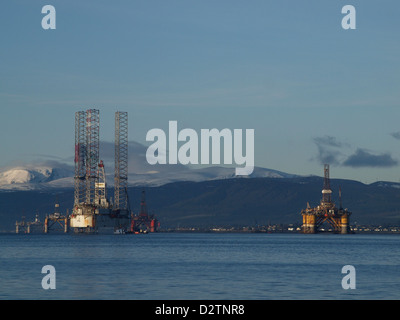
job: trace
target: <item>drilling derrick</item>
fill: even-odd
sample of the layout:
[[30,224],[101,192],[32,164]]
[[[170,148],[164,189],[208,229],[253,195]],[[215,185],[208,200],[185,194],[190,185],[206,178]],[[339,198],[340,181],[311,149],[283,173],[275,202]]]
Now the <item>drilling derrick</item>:
[[86,204],[95,204],[95,184],[98,179],[97,175],[98,171],[99,157],[99,129],[100,125],[99,116],[99,110],[91,109],[86,111]]
[[98,170],[97,181],[95,185],[95,205],[101,208],[108,208],[110,207],[109,202],[107,198],[107,191],[106,178],[104,164],[102,160],[98,165]]
[[142,191],[142,197],[141,201],[140,206],[139,216],[143,217],[147,217],[148,215],[147,206],[145,198],[145,191]]
[[332,196],[332,191],[330,187],[329,169],[329,165],[325,163],[324,168],[324,184],[322,192],[322,200],[321,205],[330,206],[332,203],[332,199],[331,194]]
[[99,117],[99,110],[89,109],[90,110],[76,112],[75,121],[75,189],[74,206],[72,214],[70,217],[70,227],[75,231],[91,231],[95,226],[96,222],[95,213],[96,209],[95,202],[95,196],[96,192],[95,185],[97,181],[99,157],[99,128],[100,124]]
[[86,198],[86,149],[85,112],[81,111],[75,113],[75,164],[74,193],[74,206],[78,205],[81,203],[85,202]]
[[128,200],[127,196],[128,178],[128,116],[127,112],[116,112],[115,117],[115,165],[114,188],[114,209],[119,212],[128,210]]
[[343,234],[350,233],[349,220],[351,213],[348,209],[343,209],[342,207],[341,188],[339,191],[340,208],[337,208],[332,200],[332,191],[330,187],[329,169],[329,165],[325,164],[324,167],[324,183],[322,191],[322,199],[319,206],[312,208],[307,204],[307,208],[301,211],[303,218],[303,222],[302,229],[303,233],[314,233],[318,232],[323,223],[328,222],[335,233],[341,233]]

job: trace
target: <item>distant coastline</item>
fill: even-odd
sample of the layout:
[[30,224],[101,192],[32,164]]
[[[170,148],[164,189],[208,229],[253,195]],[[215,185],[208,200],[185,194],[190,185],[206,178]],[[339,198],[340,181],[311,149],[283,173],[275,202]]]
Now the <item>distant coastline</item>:
[[[161,228],[158,232],[167,233],[288,233],[297,234],[301,233],[301,229],[300,225],[292,226],[294,225],[272,225],[274,226],[262,227],[208,227],[188,227],[166,228]],[[380,226],[370,225],[368,226],[352,226],[351,231],[355,234],[400,234],[400,226]],[[322,229],[320,234],[332,234],[334,230],[328,229]]]
[[[183,227],[167,227],[159,229],[158,233],[235,233],[264,233],[269,234],[276,233],[301,234],[301,226],[297,224],[293,225],[277,224],[278,225],[262,226],[242,226],[232,227],[228,226],[196,227],[187,226]],[[400,226],[362,225],[358,226],[351,226],[352,234],[400,234]],[[324,229],[322,228],[319,234],[332,234],[334,233],[332,229]],[[10,234],[15,233],[15,230],[0,230],[0,234]],[[43,233],[41,230],[32,230],[31,234],[38,234]],[[57,231],[52,234],[63,234]]]

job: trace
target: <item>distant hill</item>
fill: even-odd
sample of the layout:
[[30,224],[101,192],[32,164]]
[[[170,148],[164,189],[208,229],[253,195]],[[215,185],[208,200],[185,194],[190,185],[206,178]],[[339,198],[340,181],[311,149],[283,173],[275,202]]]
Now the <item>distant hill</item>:
[[[19,191],[24,190],[39,190],[48,192],[65,188],[73,188],[74,184],[74,167],[67,165],[58,163],[54,161],[38,165],[19,166],[0,169],[0,191],[9,190]],[[198,169],[194,169],[181,165],[156,165],[152,167],[145,167],[149,170],[137,170],[129,173],[129,186],[160,186],[168,183],[180,181],[193,181],[197,182],[210,180],[229,179],[236,178],[235,173],[235,168],[221,167],[207,167]],[[257,178],[261,177],[276,178],[292,178],[297,176],[275,170],[265,168],[255,167],[253,173],[247,178]],[[107,182],[110,187],[114,184],[114,173],[107,172]]]
[[[307,206],[307,201],[312,206],[317,206],[321,198],[323,179],[319,177],[289,177],[284,179],[280,178],[243,178],[212,180],[197,182],[175,182],[158,186],[145,186],[148,207],[150,212],[155,213],[164,227],[188,226],[227,226],[288,223],[302,223],[300,211]],[[332,179],[331,184],[334,202],[338,203],[338,190],[340,185],[342,190],[343,206],[353,212],[350,223],[366,224],[400,225],[400,184],[388,182],[379,182],[367,185],[351,180],[340,180]],[[15,222],[25,216],[27,220],[32,220],[37,212],[43,220],[45,214],[52,213],[56,201],[60,202],[61,212],[65,213],[67,209],[71,212],[73,201],[73,189],[62,189],[15,191],[0,191],[0,230],[14,230]],[[139,208],[142,187],[129,187],[128,191],[132,210],[137,212]]]
[[46,165],[40,165],[18,166],[10,168],[2,168],[0,171],[0,190],[33,190],[44,189],[47,185],[47,189],[51,188],[72,187],[74,172],[72,168],[68,166],[52,166],[48,164]]

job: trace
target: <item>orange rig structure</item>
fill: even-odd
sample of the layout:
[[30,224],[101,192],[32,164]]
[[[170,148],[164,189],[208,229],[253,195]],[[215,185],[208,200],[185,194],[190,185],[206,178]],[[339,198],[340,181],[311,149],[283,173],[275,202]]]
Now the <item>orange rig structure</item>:
[[324,184],[322,192],[322,199],[319,206],[311,208],[307,202],[307,208],[302,210],[301,212],[303,219],[302,232],[309,234],[317,233],[324,222],[328,222],[333,229],[334,233],[346,234],[351,233],[349,225],[349,217],[352,213],[346,209],[342,209],[341,190],[339,187],[340,208],[337,208],[332,200],[332,191],[330,187],[329,168],[329,164],[324,164]]
[[149,233],[157,232],[159,227],[159,223],[157,219],[156,219],[154,215],[150,215],[148,214],[146,202],[145,197],[145,191],[142,191],[142,197],[140,206],[140,210],[138,215],[131,215],[131,221],[130,232],[135,233],[144,233],[151,232]]

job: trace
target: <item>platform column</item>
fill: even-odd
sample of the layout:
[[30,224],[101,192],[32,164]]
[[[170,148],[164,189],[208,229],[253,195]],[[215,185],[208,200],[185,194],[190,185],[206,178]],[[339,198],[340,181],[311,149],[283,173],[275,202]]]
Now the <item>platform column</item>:
[[316,231],[316,218],[314,214],[303,214],[303,233],[315,233]]
[[347,234],[348,232],[349,225],[348,224],[348,215],[344,214],[343,216],[342,214],[341,221],[341,233],[343,234]]
[[68,233],[68,218],[65,218],[64,223],[64,233]]
[[48,233],[48,217],[45,218],[44,227],[44,233]]
[[308,222],[309,228],[308,234],[309,233],[315,233],[316,231],[316,216],[313,214],[308,216],[309,220]]

